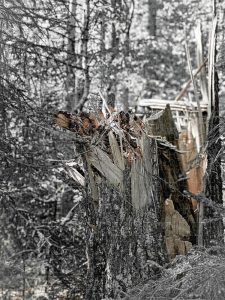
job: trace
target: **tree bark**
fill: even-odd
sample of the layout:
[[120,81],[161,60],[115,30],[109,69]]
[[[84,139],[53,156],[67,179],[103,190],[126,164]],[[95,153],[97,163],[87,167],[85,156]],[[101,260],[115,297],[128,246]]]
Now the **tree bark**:
[[[212,200],[217,204],[223,204],[222,187],[221,164],[221,159],[219,154],[221,150],[220,130],[219,121],[219,107],[218,84],[219,82],[217,72],[215,72],[213,88],[214,88],[215,98],[215,106],[212,106],[211,110],[212,112],[211,117],[209,121],[209,130],[207,139],[208,141],[207,153],[208,161],[207,169],[205,177],[205,193],[206,197]],[[205,215],[203,233],[204,245],[209,246],[216,242],[223,243],[224,235],[223,221],[221,215],[214,212],[209,208],[205,208]]]
[[155,37],[156,37],[156,21],[157,7],[158,5],[156,0],[148,0],[148,6],[149,16],[148,25],[149,35]]
[[[217,45],[218,33],[221,28],[221,24],[217,22],[220,12],[217,8],[221,10],[220,3],[216,1],[213,1],[213,11],[214,17],[213,21],[214,29],[214,34],[211,34],[211,46],[209,50],[210,55],[209,74],[209,100],[208,130],[207,141],[208,145],[206,149],[208,161],[205,177],[205,193],[206,197],[212,200],[216,204],[223,204],[221,167],[221,156],[219,155],[221,150],[220,127],[219,97],[219,80],[216,67],[217,63]],[[224,232],[222,216],[218,213],[213,212],[211,208],[205,208],[205,215],[203,233],[204,245],[209,246],[216,243],[224,243]]]
[[[178,154],[175,149],[165,146],[160,145],[159,150],[158,149],[159,165],[160,194],[161,196],[161,208],[162,212],[161,217],[162,221],[164,221],[164,203],[167,198],[172,199],[174,204],[175,209],[181,214],[188,223],[191,229],[191,237],[190,241],[194,244],[196,243],[196,224],[194,218],[194,214],[192,210],[192,206],[190,201],[183,195],[183,191],[187,189],[187,182],[186,175],[182,167],[181,160]],[[164,111],[158,114],[158,117],[148,118],[146,131],[147,130],[148,134],[163,137],[173,145],[176,146],[178,145],[179,134],[175,124],[173,118],[169,105],[167,105]]]
[[83,26],[81,34],[81,64],[83,71],[83,78],[79,81],[77,81],[80,86],[76,88],[78,89],[77,94],[77,102],[75,106],[74,107],[74,111],[77,110],[82,110],[83,106],[87,102],[90,91],[91,78],[90,76],[89,55],[89,48],[88,50],[89,42],[90,20],[90,16],[91,12],[90,7],[90,0],[85,0],[83,4],[84,9],[84,17]]
[[67,94],[66,100],[67,104],[67,111],[69,112],[73,112],[74,106],[75,106],[77,101],[76,96],[76,80],[75,71],[73,65],[75,65],[76,61],[75,47],[76,29],[76,11],[77,5],[76,0],[71,0],[70,3],[69,13],[68,28],[68,32],[67,61],[67,80],[66,84]]
[[[143,157],[136,160],[122,170],[118,168],[118,175],[116,178],[120,178],[119,184],[115,179],[115,171],[110,183],[110,178],[112,170],[117,170],[115,165],[109,169],[111,162],[101,157],[101,150],[96,152],[92,149],[86,150],[85,162],[87,173],[86,197],[87,231],[87,247],[88,269],[86,299],[116,299],[126,295],[128,288],[160,272],[160,264],[165,261],[165,255],[160,216],[157,147],[155,140],[145,137],[140,143],[143,150]],[[103,176],[104,172],[108,172],[108,176]],[[106,168],[104,163],[109,164]]]

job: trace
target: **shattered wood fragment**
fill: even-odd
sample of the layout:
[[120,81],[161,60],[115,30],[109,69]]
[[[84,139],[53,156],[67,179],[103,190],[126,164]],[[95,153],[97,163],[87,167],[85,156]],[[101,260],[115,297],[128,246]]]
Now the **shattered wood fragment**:
[[112,131],[111,130],[108,134],[109,137],[109,141],[113,158],[113,161],[116,166],[121,170],[124,170],[125,168],[125,164],[123,155],[121,147],[119,147],[118,143]]
[[[166,226],[165,233],[166,236],[175,235],[179,237],[180,238],[185,239],[185,238],[189,239],[190,235],[190,227],[185,219],[181,216],[179,212],[174,209],[173,201],[171,199],[167,199],[165,202],[165,222]],[[172,206],[172,210],[170,213],[168,207],[168,206]]]
[[86,135],[93,134],[95,131],[100,129],[100,121],[103,117],[101,112],[99,112],[95,115],[92,113],[81,112],[81,113],[74,115],[68,113],[63,111],[59,111],[58,113],[54,115],[53,122],[60,127],[71,131],[75,132],[81,136]]
[[167,105],[165,110],[160,112],[146,120],[146,130],[149,135],[157,136],[159,167],[159,172],[161,196],[161,204],[162,216],[161,214],[162,221],[165,221],[164,201],[170,197],[173,201],[175,208],[187,222],[191,229],[191,242],[195,243],[196,239],[196,225],[195,218],[191,203],[189,200],[184,197],[183,190],[187,188],[187,181],[185,171],[182,166],[180,158],[180,155],[177,150],[179,135],[169,105]]
[[165,240],[168,256],[169,254],[170,259],[172,259],[177,255],[185,255],[190,248],[192,244],[189,241],[190,236],[191,234],[190,227],[185,219],[181,216],[179,212],[175,210],[173,202],[171,199],[166,199],[165,204]]
[[107,154],[98,147],[94,146],[93,145],[87,155],[88,159],[92,166],[94,166],[104,177],[108,179],[110,183],[119,188],[122,189],[123,173],[121,169],[112,162],[112,161]]
[[90,186],[92,197],[94,204],[94,205],[98,205],[99,199],[98,194],[98,190],[95,179],[94,178],[94,173],[91,166],[91,163],[88,157],[88,154],[86,154],[87,167],[89,178]]
[[68,175],[76,182],[82,186],[84,187],[85,185],[85,179],[83,175],[76,169],[76,163],[72,162],[66,162],[65,165]]
[[162,138],[164,137],[167,141],[173,143],[177,141],[179,137],[179,134],[173,118],[169,103],[168,105],[167,103],[165,110],[161,111],[155,115],[147,119],[145,123],[146,130],[149,135],[159,136]]
[[[155,192],[153,183],[154,179],[154,165],[157,161],[157,152],[156,148],[157,146],[154,140],[144,136],[139,141],[140,148],[142,149],[142,157],[137,158],[133,162],[131,166],[131,188],[132,202],[135,209],[139,209],[143,207],[151,201],[154,200],[154,196],[153,196]],[[154,205],[154,201],[152,204]]]

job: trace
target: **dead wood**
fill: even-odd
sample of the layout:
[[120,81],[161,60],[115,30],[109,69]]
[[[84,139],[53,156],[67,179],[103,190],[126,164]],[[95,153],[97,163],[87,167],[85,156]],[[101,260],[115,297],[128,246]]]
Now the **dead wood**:
[[175,208],[187,222],[191,229],[191,234],[190,241],[194,244],[196,241],[196,224],[194,212],[192,206],[191,201],[184,197],[183,192],[184,189],[187,190],[187,180],[185,171],[182,166],[181,159],[182,154],[178,153],[176,147],[178,144],[179,134],[175,124],[173,118],[169,105],[167,105],[165,110],[150,118],[146,120],[146,129],[150,134],[165,137],[165,140],[170,142],[173,147],[168,147],[166,143],[159,143],[158,146],[159,171],[160,185],[161,209],[161,216],[162,222],[165,222],[165,206],[164,204],[166,199],[169,198],[173,201]]
[[[146,134],[143,122],[136,115],[129,115],[123,112],[114,112],[101,119],[98,127],[94,119],[98,119],[98,112],[95,118],[89,113],[72,115],[62,114],[69,120],[63,128],[71,131],[84,140],[89,139],[90,143],[86,143],[78,150],[83,159],[85,175],[85,201],[87,224],[86,232],[88,241],[86,249],[88,260],[86,299],[95,299],[110,298],[115,299],[122,296],[129,287],[159,272],[159,268],[152,268],[148,261],[153,261],[158,265],[162,264],[166,259],[160,213],[160,193],[158,157],[158,143],[167,141],[160,140],[159,142]],[[56,124],[60,125],[59,118],[59,113],[56,117]],[[74,178],[77,173],[70,170]]]
[[[181,100],[187,91],[190,86],[192,82],[192,79],[190,79],[185,85],[185,86],[177,96],[176,95],[175,101],[177,101]],[[203,63],[199,66],[197,70],[194,74],[193,76],[194,78],[197,77],[197,76],[202,70],[205,66],[208,61],[208,58],[206,58]]]

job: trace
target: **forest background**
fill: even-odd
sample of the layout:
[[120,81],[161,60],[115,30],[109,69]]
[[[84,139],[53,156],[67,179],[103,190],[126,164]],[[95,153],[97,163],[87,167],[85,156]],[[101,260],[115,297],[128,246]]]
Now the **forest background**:
[[[1,0],[0,5],[0,109],[1,139],[0,150],[1,168],[0,172],[1,214],[0,232],[1,238],[0,253],[2,264],[0,274],[2,292],[18,290],[25,300],[34,292],[33,287],[48,285],[53,297],[64,289],[73,290],[75,286],[78,294],[82,294],[85,273],[84,210],[82,203],[82,191],[68,176],[65,171],[65,162],[77,156],[73,134],[63,132],[53,126],[52,119],[53,114],[61,109],[71,112],[87,107],[96,111],[101,105],[100,91],[108,101],[115,101],[118,109],[128,110],[130,106],[134,107],[139,99],[148,98],[174,100],[189,76],[184,44],[186,32],[193,65],[196,69],[195,27],[201,22],[205,52],[207,58],[208,35],[212,22],[214,1],[126,0],[11,0]],[[219,44],[217,67],[220,73],[220,94],[222,99],[225,90],[223,80],[223,25],[217,35]],[[223,24],[222,0],[220,6],[219,24]],[[193,90],[190,88],[185,101],[193,97]]]

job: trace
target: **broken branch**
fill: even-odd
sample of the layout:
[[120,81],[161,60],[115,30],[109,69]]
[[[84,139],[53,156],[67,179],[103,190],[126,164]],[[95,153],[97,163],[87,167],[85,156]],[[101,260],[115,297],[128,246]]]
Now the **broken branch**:
[[[187,90],[190,86],[192,82],[192,79],[190,79],[186,84],[185,86],[177,96],[175,99],[175,101],[178,101],[183,98],[183,97],[187,91]],[[197,77],[197,76],[201,71],[206,64],[208,60],[208,58],[206,58],[202,64],[201,64],[197,70],[193,75],[194,78]]]

